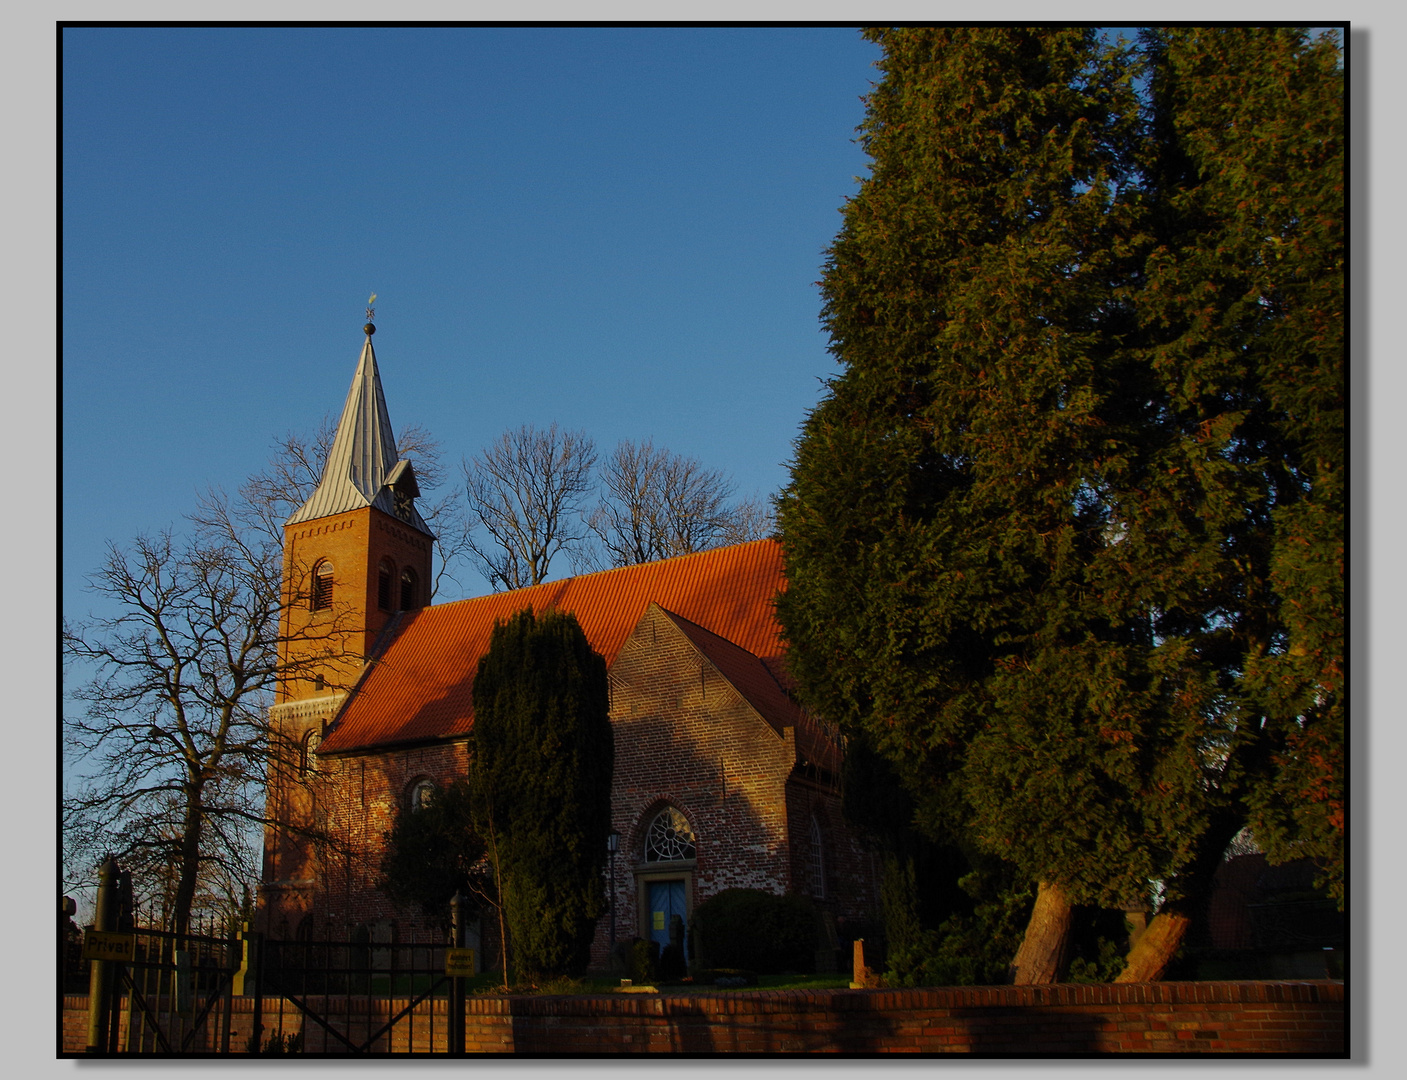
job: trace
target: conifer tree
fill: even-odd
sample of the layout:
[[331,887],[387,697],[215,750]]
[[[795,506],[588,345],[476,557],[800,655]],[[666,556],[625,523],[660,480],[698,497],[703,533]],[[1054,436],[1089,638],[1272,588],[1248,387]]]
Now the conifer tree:
[[1254,834],[1272,858],[1315,857],[1333,896],[1343,902],[1345,681],[1344,676],[1344,242],[1343,73],[1339,39],[1283,28],[1178,28],[1142,34],[1152,73],[1153,125],[1147,172],[1157,240],[1141,295],[1153,366],[1178,374],[1174,407],[1229,419],[1222,437],[1202,440],[1204,456],[1218,454],[1235,466],[1246,487],[1237,527],[1245,535],[1233,573],[1239,621],[1228,619],[1237,642],[1239,684],[1250,720],[1270,728],[1257,779],[1245,790]]
[[[1191,271],[1219,257],[1207,217],[1233,210],[1235,194],[1198,193],[1208,160],[1186,82],[1167,87],[1169,55],[1195,73],[1209,44],[1193,33],[1143,43],[1153,69],[1152,106],[1141,138],[1135,57],[1083,30],[964,29],[868,30],[885,52],[861,136],[874,169],[850,204],[826,266],[824,320],[843,369],[805,426],[780,514],[790,586],[778,607],[803,695],[812,708],[859,734],[893,763],[916,800],[915,822],[934,837],[969,837],[1039,884],[1035,908],[1012,974],[1025,983],[1058,978],[1075,903],[1140,907],[1155,880],[1167,889],[1160,923],[1127,978],[1157,977],[1172,955],[1223,851],[1259,797],[1279,808],[1295,731],[1309,732],[1305,701],[1274,709],[1255,667],[1289,657],[1268,555],[1292,514],[1273,495],[1287,450],[1285,409],[1274,402],[1268,303]],[[1285,64],[1260,73],[1257,50],[1231,36],[1220,47],[1234,83],[1304,75],[1304,41],[1277,44]],[[1332,412],[1334,344],[1325,338],[1316,372]],[[1334,289],[1318,263],[1317,324],[1332,320]],[[1228,173],[1249,132],[1239,125],[1217,164]],[[1341,526],[1331,505],[1316,520],[1330,540]],[[1294,107],[1310,112],[1334,92],[1318,87]],[[1333,604],[1324,605],[1317,628],[1332,634]],[[1246,198],[1259,180],[1242,174],[1239,195]],[[1224,224],[1249,244],[1245,225]]]
[[488,653],[481,659],[473,687],[475,717],[471,737],[471,776],[480,822],[498,876],[499,892],[517,971],[530,976],[580,972],[586,966],[596,918],[604,911],[603,871],[609,827],[613,744],[609,720],[605,661],[592,649],[574,616],[549,610],[537,617],[527,608],[494,628]]

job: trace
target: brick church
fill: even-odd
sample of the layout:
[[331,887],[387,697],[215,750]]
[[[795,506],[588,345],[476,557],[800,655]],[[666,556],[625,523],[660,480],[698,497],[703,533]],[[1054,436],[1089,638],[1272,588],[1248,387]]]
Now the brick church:
[[826,923],[876,915],[878,867],[840,818],[840,746],[835,734],[792,701],[772,598],[786,586],[780,546],[765,540],[443,604],[429,604],[433,535],[415,507],[419,493],[412,463],[398,459],[368,325],[357,369],[318,488],[285,524],[285,566],[291,597],[282,631],[287,670],[270,717],[291,751],[268,785],[273,818],[318,826],[334,842],[317,845],[286,829],[267,830],[258,916],[265,931],[279,936],[375,942],[429,940],[440,931],[419,912],[397,907],[376,888],[384,836],[395,820],[467,770],[473,677],[495,622],[527,607],[571,611],[608,666],[615,766],[610,796],[616,852],[606,859],[611,913],[598,921],[591,963],[605,969],[614,939],[653,938],[665,944],[672,915],[688,920],[696,905],[730,886],[799,893],[814,899]]

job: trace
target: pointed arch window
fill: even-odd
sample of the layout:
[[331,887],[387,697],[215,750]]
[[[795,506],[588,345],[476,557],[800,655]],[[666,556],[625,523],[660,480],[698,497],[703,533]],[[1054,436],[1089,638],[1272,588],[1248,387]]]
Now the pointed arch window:
[[381,560],[378,570],[378,606],[381,610],[392,611],[393,585],[395,578],[394,564],[387,558]]
[[406,567],[402,572],[400,579],[400,609],[405,610],[411,610],[418,606],[419,596],[419,585],[418,576],[411,567]]
[[818,817],[813,814],[810,820],[809,836],[810,844],[810,861],[809,870],[811,895],[816,899],[826,900],[826,880],[824,835]]
[[647,830],[644,856],[646,862],[674,861],[696,858],[696,839],[693,831],[684,815],[674,807],[665,807],[655,818]]
[[308,732],[303,739],[300,748],[300,774],[305,777],[312,773],[317,771],[318,766],[316,754],[322,740],[322,735],[319,730],[315,729]]
[[331,561],[325,559],[318,562],[314,568],[313,575],[312,601],[311,606],[313,611],[329,609],[332,603],[334,566]]

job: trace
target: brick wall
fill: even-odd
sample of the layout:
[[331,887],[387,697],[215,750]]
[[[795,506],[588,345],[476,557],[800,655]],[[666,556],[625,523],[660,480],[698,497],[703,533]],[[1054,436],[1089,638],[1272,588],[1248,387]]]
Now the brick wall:
[[[609,995],[582,997],[474,997],[467,1004],[466,1044],[470,1052],[580,1055],[636,1053],[964,1053],[1002,1055],[1229,1053],[1347,1056],[1343,983],[1301,983],[1177,983],[863,991],[785,991],[683,995]],[[86,1030],[86,997],[66,997],[63,1051],[80,1054]],[[418,1019],[416,1046],[443,1046],[444,1001]],[[253,999],[235,998],[233,1031],[248,1030]],[[265,1024],[272,1029],[281,1003],[265,1000]],[[284,1031],[297,1031],[298,1012],[284,1005]],[[310,1024],[309,1051],[321,1050],[319,1028]],[[405,1047],[408,1036],[403,1028],[392,1047]],[[391,1014],[406,1003],[378,1003]]]
[[[297,667],[280,682],[278,698],[280,703],[322,693],[313,678],[321,674],[327,687],[346,689],[355,681],[378,636],[400,603],[399,574],[408,566],[420,580],[416,607],[426,604],[431,580],[432,540],[377,509],[371,507],[285,527],[285,565],[289,603],[282,618],[283,662]],[[319,560],[330,560],[334,568],[332,606],[318,611],[310,611],[311,575]],[[391,611],[378,608],[378,570],[384,558],[391,564],[393,585]]]
[[261,928],[276,937],[289,938],[306,915],[311,915],[310,937],[343,941],[357,925],[379,926],[385,940],[438,940],[438,926],[418,911],[397,907],[376,889],[385,833],[390,830],[414,783],[426,777],[440,787],[467,773],[468,755],[466,743],[457,742],[319,760],[317,772],[294,784],[291,796],[308,816],[337,837],[338,852],[321,851],[301,836],[284,832],[273,838],[266,848],[265,882],[261,888]]

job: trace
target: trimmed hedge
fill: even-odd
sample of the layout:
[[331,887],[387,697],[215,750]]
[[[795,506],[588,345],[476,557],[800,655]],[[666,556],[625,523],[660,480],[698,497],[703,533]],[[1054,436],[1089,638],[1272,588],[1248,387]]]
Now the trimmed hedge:
[[700,904],[694,911],[690,929],[693,958],[696,966],[712,968],[744,968],[761,974],[808,973],[813,970],[817,940],[815,909],[810,901],[794,894],[781,896],[755,889],[728,889]]

